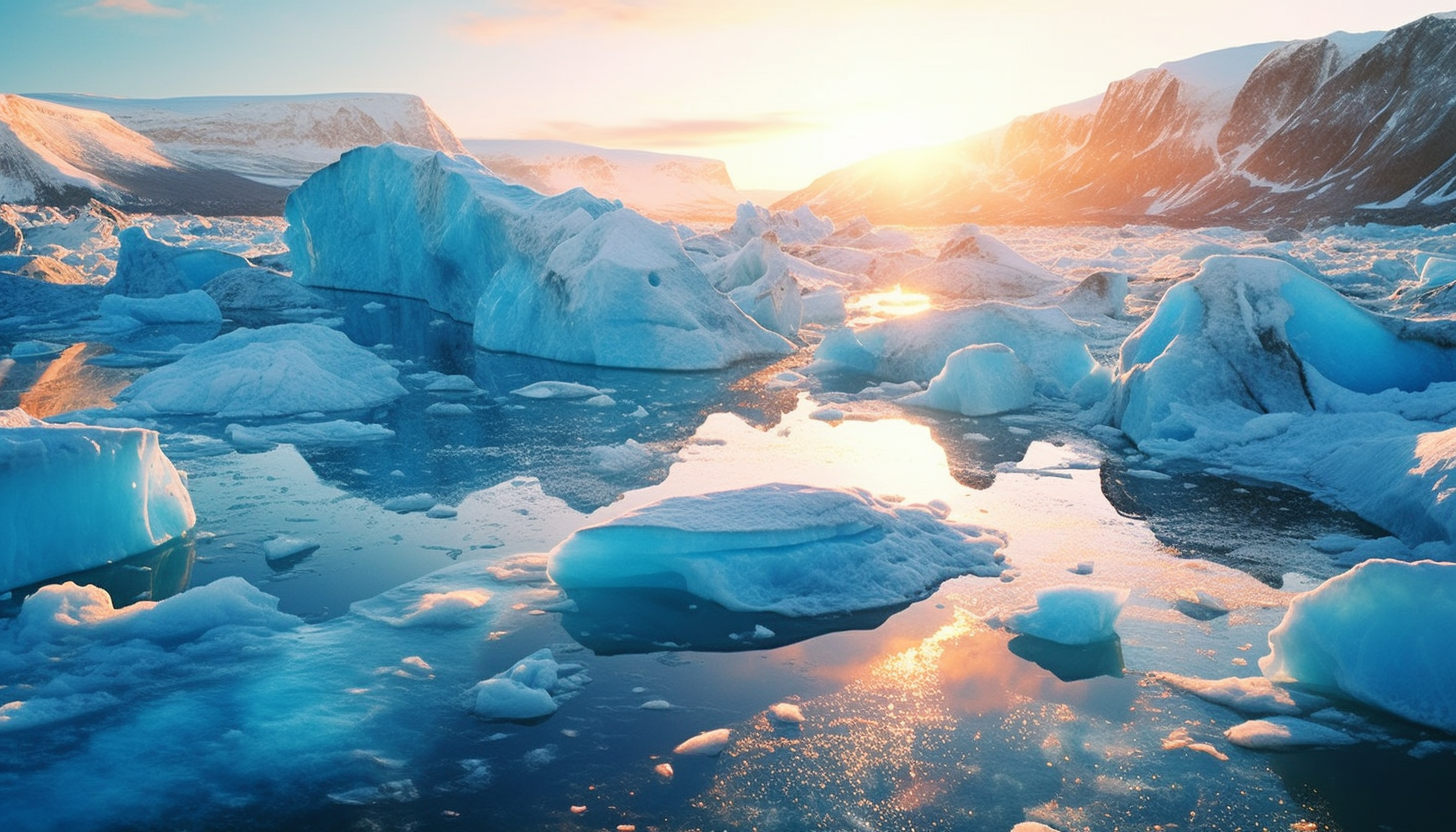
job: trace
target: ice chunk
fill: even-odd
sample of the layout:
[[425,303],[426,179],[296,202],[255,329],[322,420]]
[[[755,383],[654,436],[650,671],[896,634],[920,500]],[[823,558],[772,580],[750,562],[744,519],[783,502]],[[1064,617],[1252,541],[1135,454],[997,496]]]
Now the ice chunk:
[[550,197],[501,181],[472,159],[395,145],[356,149],[313,176],[289,196],[285,211],[290,223],[287,239],[296,257],[295,278],[304,285],[352,289],[423,299],[435,309],[474,326],[474,343],[483,348],[588,364],[653,369],[712,369],[750,358],[789,354],[792,344],[755,324],[709,284],[670,229],[579,189]]
[[178,537],[195,525],[195,512],[184,480],[161,450],[157,433],[149,430],[49,424],[30,419],[22,410],[0,411],[0,590],[90,568],[146,551]]
[[577,383],[560,381],[541,381],[510,391],[511,395],[515,395],[535,399],[544,399],[553,398],[568,399],[587,398],[601,395],[602,391],[594,387]]
[[662,699],[654,699],[643,703],[639,708],[647,710],[669,710],[673,707],[669,701]]
[[1075,323],[1060,308],[1028,308],[999,303],[984,303],[961,309],[931,311],[878,323],[857,332],[842,328],[828,333],[815,352],[816,361],[824,366],[851,369],[889,380],[927,382],[942,371],[950,354],[966,346],[1000,343],[1010,348],[1035,374],[1038,393],[1055,397],[1068,397],[1080,383],[1101,369],[1088,350],[1085,339]]
[[1287,750],[1310,747],[1348,745],[1357,742],[1356,738],[1338,729],[1294,717],[1276,716],[1247,721],[1227,729],[1224,733],[1230,742],[1245,748],[1261,750]]
[[1372,559],[1294,599],[1280,624],[1269,634],[1270,654],[1259,661],[1262,672],[1273,681],[1298,683],[1344,696],[1421,724],[1456,734],[1456,662],[1451,662],[1450,633],[1456,629],[1456,564],[1425,561],[1414,563]]
[[802,724],[805,719],[799,706],[792,703],[781,702],[773,705],[768,709],[768,714],[774,721],[785,724]]
[[1082,645],[1109,640],[1117,637],[1114,625],[1130,592],[1122,588],[1063,585],[1037,590],[1034,605],[991,616],[987,623],[1019,633],[1063,644]]
[[1307,712],[1328,705],[1327,700],[1307,693],[1294,691],[1263,677],[1233,677],[1211,680],[1163,672],[1154,672],[1152,678],[1195,695],[1207,701],[1221,705],[1246,715],[1292,715]]
[[425,414],[430,416],[453,417],[469,417],[473,412],[468,405],[458,402],[435,402],[425,408]]
[[250,267],[230,270],[219,275],[202,286],[202,290],[211,296],[223,311],[281,310],[315,308],[322,305],[321,299],[289,278],[269,269]]
[[926,390],[901,399],[902,404],[952,411],[971,416],[983,416],[1026,408],[1032,403],[1035,386],[1035,375],[1016,355],[1012,349],[1002,344],[985,344],[966,347],[951,353],[940,373],[931,379]]
[[768,276],[750,285],[731,290],[728,295],[738,307],[764,328],[789,338],[796,338],[803,320],[802,290],[798,281],[791,273],[775,276]]
[[217,628],[232,626],[287,630],[298,624],[300,619],[277,610],[278,601],[236,576],[229,576],[159,602],[143,601],[117,610],[106,592],[95,586],[79,586],[72,582],[44,586],[26,599],[17,618],[19,640],[30,643],[55,642],[77,635],[104,643],[120,643],[137,639],[161,643],[180,643]]
[[530,720],[548,716],[558,709],[558,700],[578,691],[590,680],[581,664],[556,662],[551,649],[543,648],[518,662],[509,669],[496,676],[478,683],[470,692],[473,701],[471,711],[483,717],[495,719]]
[[319,542],[309,539],[283,535],[263,542],[263,546],[266,559],[271,562],[300,556],[317,550],[320,546]]
[[257,417],[369,408],[391,401],[407,392],[397,381],[398,371],[366,349],[356,345],[340,332],[313,324],[286,324],[254,330],[237,329],[202,345],[174,363],[149,372],[119,394],[117,399],[146,405],[161,413],[209,414],[225,417]]
[[701,733],[681,743],[674,748],[674,753],[681,755],[716,756],[724,750],[730,740],[731,729],[721,728]]
[[102,315],[130,319],[137,325],[176,324],[183,323],[221,323],[222,315],[217,303],[203,290],[192,290],[186,292],[158,297],[132,297],[121,295],[108,295],[102,298],[99,311]]
[[115,276],[106,284],[106,292],[135,297],[158,297],[201,289],[211,280],[233,270],[252,268],[252,264],[244,257],[217,250],[182,248],[153,240],[141,226],[132,226],[122,230],[118,236],[120,247]]
[[323,422],[298,422],[250,427],[229,423],[224,432],[228,440],[236,449],[244,451],[268,450],[279,444],[317,447],[347,446],[359,443],[394,438],[395,432],[380,425],[344,420],[332,420]]
[[382,507],[386,510],[401,513],[423,512],[433,508],[437,502],[434,496],[428,493],[418,493],[409,495],[392,498],[386,501]]
[[935,261],[912,271],[902,277],[900,283],[907,290],[977,300],[1012,299],[1028,298],[1067,285],[1068,281],[1031,262],[975,225],[964,225],[958,228],[942,248]]
[[1154,314],[1122,344],[1115,421],[1138,444],[1149,438],[1187,439],[1198,427],[1189,414],[1226,402],[1254,413],[1309,412],[1317,405],[1307,367],[1342,388],[1370,394],[1389,389],[1422,390],[1435,381],[1456,379],[1456,351],[1400,334],[1402,325],[1361,309],[1327,286],[1287,263],[1266,257],[1221,255],[1205,259],[1197,276],[1166,291]]
[[1090,275],[1072,289],[1058,304],[1071,315],[1084,317],[1098,315],[1114,318],[1121,317],[1125,310],[1128,291],[1129,276],[1123,273],[1099,271]]
[[875,608],[915,600],[947,578],[968,573],[992,577],[1002,571],[998,550],[1005,540],[983,528],[943,522],[943,514],[922,506],[898,506],[856,489],[837,490],[785,484],[768,484],[738,490],[667,499],[638,509],[600,525],[580,529],[549,554],[548,572],[568,592],[577,587],[669,587],[682,589],[737,611],[774,611],[785,615],[806,616]]
[[769,210],[749,202],[744,202],[738,206],[734,223],[725,235],[730,240],[741,246],[771,231],[775,241],[786,244],[814,244],[834,233],[834,224],[831,219],[817,217],[807,205],[801,206],[790,212]]

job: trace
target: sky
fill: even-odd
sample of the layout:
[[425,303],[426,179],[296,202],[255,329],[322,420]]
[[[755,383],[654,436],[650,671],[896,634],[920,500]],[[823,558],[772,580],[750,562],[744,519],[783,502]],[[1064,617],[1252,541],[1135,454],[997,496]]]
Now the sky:
[[1158,64],[1237,45],[1393,28],[1443,7],[1413,0],[928,0],[391,0],[0,0],[0,92],[70,92],[133,97],[380,91],[419,94],[461,138],[546,138],[722,158],[740,189],[798,189],[821,174],[887,150],[948,142],[995,128],[1017,117],[1100,94],[1110,82]]

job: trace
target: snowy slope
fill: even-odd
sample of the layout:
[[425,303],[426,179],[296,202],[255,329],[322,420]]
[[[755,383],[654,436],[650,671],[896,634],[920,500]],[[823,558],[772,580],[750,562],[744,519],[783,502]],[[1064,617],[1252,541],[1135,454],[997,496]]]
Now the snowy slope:
[[734,187],[723,162],[714,159],[631,150],[609,149],[563,141],[466,139],[464,148],[505,180],[527,186],[546,194],[556,194],[579,186],[600,197],[621,200],[625,205],[655,219],[688,222],[731,222],[737,205],[746,200]]
[[268,184],[292,187],[354,147],[394,142],[454,153],[465,152],[451,131],[417,95],[361,93],[290,96],[205,97],[160,99],[128,99],[66,94],[39,94],[35,98],[106,113],[122,125],[150,139],[169,158],[185,164],[229,172]]
[[119,171],[140,171],[150,168],[172,169],[172,163],[161,155],[150,140],[118,124],[106,114],[39,101],[15,95],[0,95],[0,202],[58,202],[79,191],[115,198],[125,190],[109,177]]
[[1112,83],[1103,95],[1021,119],[999,130],[939,148],[888,154],[829,174],[774,207],[811,206],[816,212],[841,219],[863,214],[882,223],[1148,221],[1181,224],[1302,224],[1346,221],[1449,222],[1456,207],[1456,20],[1432,15],[1387,33],[1335,34],[1313,40],[1241,46],[1166,64]]

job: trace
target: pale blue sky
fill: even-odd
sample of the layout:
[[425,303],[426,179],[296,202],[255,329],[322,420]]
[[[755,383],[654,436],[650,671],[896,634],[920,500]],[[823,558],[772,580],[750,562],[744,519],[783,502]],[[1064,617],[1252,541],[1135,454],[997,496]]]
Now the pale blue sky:
[[461,137],[563,138],[590,143],[722,157],[740,188],[798,188],[823,172],[884,150],[961,138],[1003,124],[1013,117],[1098,94],[1111,81],[1147,67],[1228,46],[1394,27],[1441,8],[1428,2],[1237,0],[1192,3],[1143,0],[746,0],[707,3],[665,0],[0,0],[0,92],[85,92],[130,97],[376,91],[419,93]]

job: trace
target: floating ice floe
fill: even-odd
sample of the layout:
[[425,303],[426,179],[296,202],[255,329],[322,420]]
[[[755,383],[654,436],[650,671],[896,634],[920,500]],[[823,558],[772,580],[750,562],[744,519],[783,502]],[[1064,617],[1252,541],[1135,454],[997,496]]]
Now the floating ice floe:
[[1034,605],[991,615],[987,623],[1015,632],[1067,645],[1085,645],[1117,638],[1115,624],[1130,591],[1122,588],[1065,585],[1044,588],[1037,591]]
[[738,490],[667,499],[576,532],[549,554],[548,573],[562,588],[665,587],[681,589],[736,611],[769,611],[792,616],[809,616],[883,607],[919,599],[947,578],[965,574],[996,576],[1003,570],[998,551],[1005,539],[981,527],[946,522],[943,508],[893,505],[859,489],[827,489],[785,484],[768,484]]
[[720,728],[701,733],[677,745],[674,749],[674,754],[693,756],[718,756],[727,746],[731,737],[731,730],[727,728]]
[[962,348],[949,355],[941,372],[930,380],[928,388],[900,400],[902,404],[952,411],[971,416],[982,416],[1022,409],[1032,404],[1035,387],[1035,375],[1010,348],[1002,344],[984,344]]
[[1265,719],[1249,720],[1227,729],[1224,734],[1230,742],[1245,748],[1260,750],[1291,750],[1300,748],[1348,745],[1358,742],[1357,738],[1339,729],[1296,717],[1282,716],[1273,716]]
[[75,424],[58,425],[39,422],[18,409],[0,412],[0,590],[98,566],[151,549],[182,535],[195,524],[195,514],[185,481],[161,450],[156,432],[137,428],[106,428]]
[[322,422],[297,422],[259,426],[227,425],[224,432],[228,442],[241,451],[269,450],[280,443],[300,446],[344,446],[393,438],[396,432],[377,424],[369,424],[345,420],[331,420]]
[[203,290],[193,290],[159,297],[133,297],[115,294],[103,296],[99,308],[100,314],[116,319],[125,319],[130,326],[166,324],[199,323],[222,323],[222,313],[214,299]]
[[1426,726],[1456,734],[1456,662],[1451,661],[1450,633],[1456,628],[1456,564],[1372,559],[1293,599],[1283,621],[1268,635],[1271,652],[1258,663],[1265,676],[1277,682],[1295,682],[1322,692],[1343,696]]
[[308,179],[287,199],[288,243],[295,255],[295,277],[302,285],[351,289],[422,299],[435,309],[474,326],[474,343],[486,349],[527,354],[571,362],[633,368],[687,370],[720,368],[745,359],[789,354],[792,344],[754,323],[712,287],[683,249],[673,231],[615,203],[595,198],[579,189],[550,197],[500,181],[475,160],[398,145],[358,148]]
[[471,712],[489,719],[530,720],[548,716],[558,710],[558,700],[581,690],[590,680],[583,665],[572,663],[557,663],[550,648],[542,648],[496,676],[480,682],[469,692],[472,699]]
[[398,371],[366,349],[354,344],[340,332],[314,324],[287,324],[263,328],[234,330],[202,345],[174,363],[151,371],[118,394],[118,400],[144,405],[159,413],[204,414],[235,418],[281,416],[313,412],[363,409],[385,404],[407,393],[397,380]]
[[573,399],[594,397],[603,393],[600,389],[591,386],[572,382],[556,381],[539,381],[510,391],[511,395],[535,399]]
[[269,269],[249,267],[234,269],[220,274],[202,286],[202,290],[209,294],[223,311],[277,311],[314,308],[322,306],[321,299],[289,278]]

